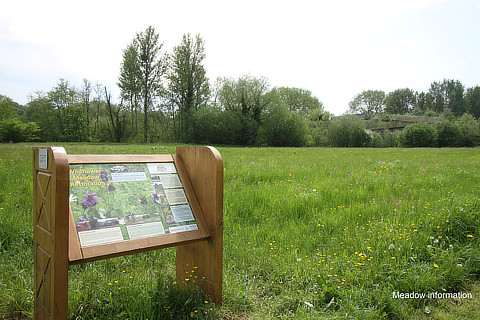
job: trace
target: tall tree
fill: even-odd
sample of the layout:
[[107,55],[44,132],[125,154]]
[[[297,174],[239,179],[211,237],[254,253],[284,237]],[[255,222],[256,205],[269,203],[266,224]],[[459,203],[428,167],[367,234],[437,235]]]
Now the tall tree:
[[[51,90],[46,95],[55,112],[56,120],[60,129],[60,135],[59,140],[64,141],[81,141],[84,137],[83,133],[79,134],[84,127],[84,123],[73,121],[72,123],[71,119],[76,119],[79,121],[85,121],[85,118],[80,116],[76,109],[79,105],[79,95],[76,89],[72,86],[64,79],[60,79],[59,83]],[[75,128],[71,126],[75,124]]]
[[121,88],[121,97],[129,104],[131,115],[131,129],[134,138],[136,134],[138,126],[137,122],[138,118],[137,112],[138,108],[138,102],[140,94],[140,70],[138,62],[138,55],[136,41],[134,40],[123,53],[123,60],[121,67],[118,86]]
[[124,133],[127,123],[125,115],[122,111],[120,107],[114,106],[111,102],[111,94],[105,85],[104,89],[106,105],[106,109],[108,114],[109,120],[109,129],[112,139],[116,142],[121,142],[123,138]]
[[171,67],[168,78],[170,80],[168,89],[169,91],[169,96],[172,105],[176,105],[180,115],[180,131],[183,138],[188,129],[191,113],[206,103],[210,92],[208,80],[203,63],[205,56],[204,40],[197,34],[194,40],[190,34],[183,35],[181,44],[173,49],[173,54],[171,62]]
[[466,112],[467,108],[464,98],[464,92],[465,90],[463,85],[460,81],[456,80],[449,80],[445,79],[441,82],[433,82],[430,87],[429,92],[433,98],[433,103],[432,107],[435,112],[440,113],[444,112],[447,108],[451,110],[454,115],[459,116]]
[[144,32],[138,33],[136,37],[136,41],[138,48],[138,57],[140,80],[140,91],[143,103],[144,121],[144,142],[148,142],[148,113],[159,94],[162,87],[162,77],[166,70],[165,56],[161,56],[161,50],[164,44],[159,42],[159,36],[155,31],[154,27],[150,26]]
[[477,119],[480,119],[480,86],[474,86],[476,87],[468,88],[465,94],[465,99],[467,107],[467,109],[471,115]]
[[153,107],[154,102],[161,93],[162,83],[162,78],[166,70],[166,63],[165,55],[160,54],[164,43],[159,43],[159,36],[155,31],[154,27],[150,26],[143,32],[137,33],[132,42],[124,53],[124,60],[121,67],[120,81],[119,85],[125,95],[131,98],[138,94],[143,105],[144,121],[144,142],[148,142],[148,113]]
[[414,108],[416,100],[415,93],[410,89],[407,88],[403,89],[398,89],[388,94],[385,99],[385,112],[392,114],[404,114],[412,112]]
[[380,90],[368,90],[356,95],[349,104],[350,110],[364,114],[376,114],[384,112],[385,98],[385,92]]
[[89,134],[90,124],[90,99],[92,91],[92,88],[91,83],[87,78],[83,79],[83,87],[81,92],[81,96],[82,104],[84,109],[86,120],[86,129]]
[[433,99],[432,95],[428,92],[427,93],[423,92],[416,92],[415,95],[415,101],[416,101],[414,109],[414,113],[417,114],[423,114],[428,110],[432,109]]

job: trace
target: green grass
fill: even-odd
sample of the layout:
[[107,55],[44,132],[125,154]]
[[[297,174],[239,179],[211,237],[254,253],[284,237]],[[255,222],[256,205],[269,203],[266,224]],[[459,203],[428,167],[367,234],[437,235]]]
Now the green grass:
[[[71,267],[69,272],[69,311],[71,319],[217,319],[427,319],[478,318],[478,286],[474,284],[480,276],[480,200],[480,149],[403,149],[227,148],[218,147],[224,161],[224,304],[217,307],[193,287],[186,291],[174,280],[175,249],[168,249],[106,260]],[[0,318],[32,317],[33,280],[31,144],[0,145]],[[65,147],[67,153],[175,153],[175,146],[136,145],[56,144]],[[392,297],[394,293],[473,292],[473,299],[400,299]]]

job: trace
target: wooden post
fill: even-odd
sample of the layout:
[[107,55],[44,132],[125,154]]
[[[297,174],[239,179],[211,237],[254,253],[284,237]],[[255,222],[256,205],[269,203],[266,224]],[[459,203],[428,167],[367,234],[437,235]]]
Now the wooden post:
[[35,147],[33,151],[33,199],[34,235],[34,319],[67,319],[68,301],[68,236],[69,200],[69,179],[67,155],[63,148]]
[[210,232],[211,236],[208,240],[176,247],[176,275],[179,280],[189,279],[198,283],[204,292],[216,303],[220,303],[222,299],[223,257],[223,161],[218,151],[212,147],[176,147],[176,162],[181,161],[186,170],[198,200]]

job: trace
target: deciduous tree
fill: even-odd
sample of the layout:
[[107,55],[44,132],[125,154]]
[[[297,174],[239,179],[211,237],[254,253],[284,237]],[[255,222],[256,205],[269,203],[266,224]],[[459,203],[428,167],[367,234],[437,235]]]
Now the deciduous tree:
[[138,117],[137,113],[138,107],[138,102],[140,95],[140,70],[138,60],[138,54],[135,40],[123,51],[123,60],[121,66],[118,85],[121,90],[121,98],[128,103],[131,115],[131,130],[134,138],[136,136],[138,125]]
[[465,95],[465,100],[467,107],[468,112],[474,117],[477,119],[480,119],[480,86],[474,86],[476,87],[468,88]]
[[385,100],[385,92],[380,90],[367,90],[355,96],[349,104],[350,110],[356,112],[364,114],[376,114],[384,112]]
[[229,79],[220,79],[218,82],[221,88],[217,90],[216,101],[224,111],[233,113],[238,118],[237,123],[241,128],[239,135],[236,138],[236,143],[242,145],[254,144],[258,131],[258,127],[261,120],[261,115],[266,103],[264,96],[268,89],[267,81],[263,78],[257,78],[249,76],[243,76],[237,80]]
[[465,90],[463,85],[460,81],[456,80],[449,80],[445,79],[441,82],[433,82],[430,87],[429,92],[433,99],[432,107],[435,112],[440,113],[444,112],[447,108],[450,109],[455,116],[459,116],[466,112],[466,106],[464,98],[464,92]]
[[404,89],[398,89],[388,94],[385,99],[385,112],[392,114],[404,114],[412,112],[414,108],[416,101],[414,91],[405,87]]
[[166,56],[162,52],[163,43],[159,43],[159,36],[155,31],[154,27],[150,26],[143,32],[137,33],[134,39],[124,52],[124,60],[121,67],[120,81],[119,85],[122,90],[124,97],[128,97],[131,102],[138,94],[143,105],[144,123],[144,142],[148,142],[148,114],[161,92],[162,86],[162,78],[166,70]]
[[174,48],[168,77],[169,81],[168,90],[169,92],[168,97],[172,105],[177,107],[179,112],[181,138],[185,138],[189,129],[191,126],[190,121],[192,112],[196,110],[207,102],[210,92],[208,80],[203,63],[205,56],[204,40],[197,34],[194,40],[190,34],[183,35],[181,44]]

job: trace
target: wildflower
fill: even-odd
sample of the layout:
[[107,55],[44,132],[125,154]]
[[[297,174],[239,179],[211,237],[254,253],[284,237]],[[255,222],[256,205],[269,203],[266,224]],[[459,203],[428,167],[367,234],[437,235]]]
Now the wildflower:
[[145,196],[141,196],[143,197],[140,197],[140,200],[141,204],[146,205],[147,203],[146,197]]
[[116,190],[116,188],[113,184],[112,182],[108,187],[108,191],[111,191],[112,192]]
[[467,235],[467,238],[473,238],[473,235]]
[[108,173],[104,170],[101,170],[100,174],[99,175],[103,182],[107,182],[110,176],[106,174]]
[[434,263],[433,267],[434,265],[434,268],[438,268],[439,266],[438,265]]
[[92,192],[90,195],[86,190],[84,197],[85,197],[82,203],[83,208],[86,209],[90,207],[92,207],[98,204],[99,202],[97,197],[96,196],[95,192]]

